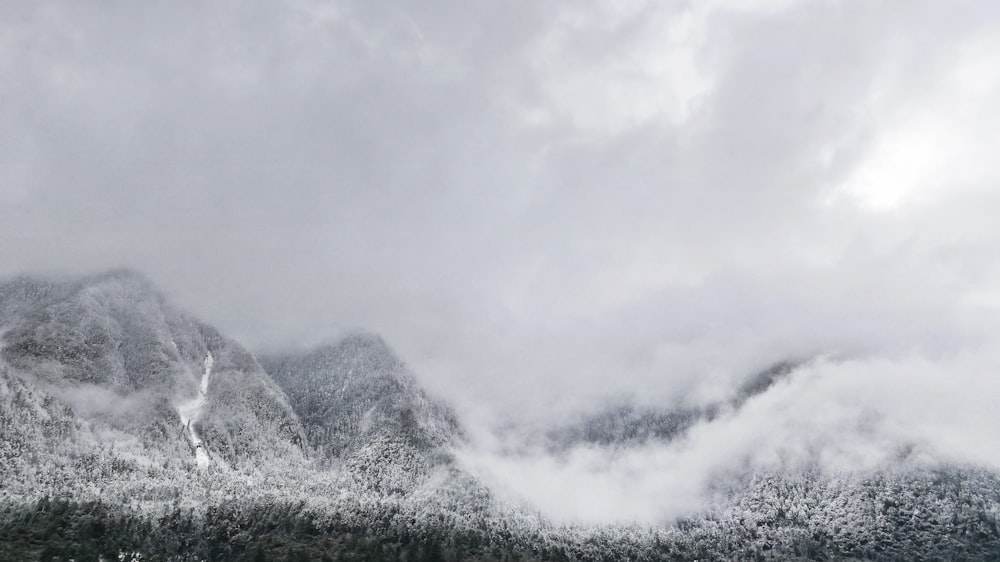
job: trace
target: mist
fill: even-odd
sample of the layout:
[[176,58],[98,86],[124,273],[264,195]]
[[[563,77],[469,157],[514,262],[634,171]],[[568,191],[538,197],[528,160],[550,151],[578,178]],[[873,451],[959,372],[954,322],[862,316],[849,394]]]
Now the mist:
[[[479,437],[472,458],[556,514],[590,519],[659,519],[692,503],[706,476],[741,462],[763,467],[812,458],[833,470],[884,463],[902,447],[913,458],[1000,465],[991,397],[1000,394],[990,370],[998,358],[1000,258],[996,150],[1000,145],[1000,8],[981,2],[809,2],[805,1],[406,3],[300,0],[283,2],[128,3],[8,2],[0,6],[0,275],[90,273],[117,266],[141,270],[183,307],[258,352],[307,347],[359,328],[381,334],[433,392],[450,400]],[[490,428],[515,418],[554,423],[615,397],[653,405],[704,404],[726,399],[747,375],[787,359],[807,361],[787,381],[739,410],[697,427],[681,442],[621,452],[581,449],[560,460],[541,455],[512,459],[496,453]],[[558,482],[588,482],[592,513],[567,502]],[[661,508],[653,503],[669,495],[682,507]]]
[[511,452],[510,447],[524,436],[515,435],[463,453],[462,460],[471,469],[517,500],[530,502],[556,521],[569,524],[666,523],[708,508],[712,490],[748,474],[769,475],[819,471],[825,477],[865,477],[881,470],[932,469],[943,466],[1000,467],[1000,441],[994,429],[1000,421],[993,402],[1000,389],[990,373],[1000,355],[993,346],[934,361],[912,356],[895,359],[832,361],[823,358],[795,369],[789,377],[739,408],[698,424],[680,438],[669,442],[649,441],[633,446],[580,444],[558,454],[539,448]]

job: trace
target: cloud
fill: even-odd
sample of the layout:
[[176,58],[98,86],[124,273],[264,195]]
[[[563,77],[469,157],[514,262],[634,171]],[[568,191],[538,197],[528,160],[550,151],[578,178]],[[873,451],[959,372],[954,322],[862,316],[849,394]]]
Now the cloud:
[[611,394],[637,395],[651,403],[714,401],[742,377],[777,360],[820,354],[874,363],[918,356],[931,365],[991,343],[998,316],[997,172],[990,159],[997,141],[996,8],[979,2],[652,2],[376,4],[346,1],[297,0],[292,2],[114,3],[93,11],[73,2],[6,3],[0,18],[0,273],[87,272],[123,265],[142,269],[186,308],[256,349],[316,343],[358,326],[382,333],[433,390],[455,401],[471,420],[566,411]]
[[501,447],[467,449],[460,457],[464,464],[516,500],[528,501],[559,522],[592,524],[627,523],[654,524],[675,519],[705,509],[712,485],[745,471],[760,473],[819,469],[832,476],[859,474],[888,467],[935,467],[943,464],[974,465],[1000,469],[1000,440],[993,429],[1000,420],[992,401],[1000,389],[991,372],[999,354],[995,344],[941,358],[908,355],[894,359],[818,360],[795,370],[790,377],[750,400],[741,408],[695,425],[687,435],[670,443],[652,442],[633,447],[582,445],[558,455],[534,449],[512,454]]

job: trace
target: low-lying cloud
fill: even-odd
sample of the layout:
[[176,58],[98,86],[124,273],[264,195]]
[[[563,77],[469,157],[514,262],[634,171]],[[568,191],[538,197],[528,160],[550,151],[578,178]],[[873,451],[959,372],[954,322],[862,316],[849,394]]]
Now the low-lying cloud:
[[[883,440],[949,458],[994,463],[987,448],[973,446],[993,417],[980,403],[992,388],[986,375],[998,321],[1000,262],[996,153],[1000,123],[997,6],[981,2],[816,2],[787,0],[682,2],[379,3],[344,0],[296,0],[288,2],[113,3],[96,10],[76,2],[8,2],[0,6],[0,274],[92,272],[121,265],[141,269],[187,309],[257,350],[308,345],[357,327],[383,334],[431,389],[454,401],[470,423],[485,425],[513,416],[556,417],[616,395],[651,404],[708,403],[725,397],[743,377],[780,360],[827,356],[736,414],[697,428],[685,443],[600,462],[580,478],[609,474],[604,490],[615,516],[654,514],[620,476],[635,473],[636,489],[686,497],[643,465],[695,475],[738,457],[762,463],[788,449],[793,457],[815,445],[830,466],[880,458]],[[506,469],[551,473],[592,465],[603,452],[579,451],[564,463],[545,458]]]
[[820,470],[829,475],[862,475],[869,471],[968,465],[1000,469],[1000,440],[994,430],[1000,418],[993,403],[1000,387],[991,371],[1000,356],[995,344],[936,359],[910,355],[893,359],[834,360],[820,359],[801,366],[762,394],[712,420],[702,420],[681,438],[670,442],[653,441],[633,446],[580,445],[557,454],[542,449],[509,451],[519,437],[508,435],[506,441],[464,451],[462,458],[469,467],[519,499],[528,501],[557,521],[565,523],[659,523],[695,513],[708,505],[710,487],[722,480],[752,472],[758,473]]

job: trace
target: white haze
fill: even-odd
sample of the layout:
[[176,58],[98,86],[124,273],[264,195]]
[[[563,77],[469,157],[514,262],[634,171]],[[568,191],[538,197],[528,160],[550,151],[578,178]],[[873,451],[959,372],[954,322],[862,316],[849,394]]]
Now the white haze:
[[1000,6],[985,2],[786,0],[678,2],[368,2],[300,0],[277,2],[14,2],[0,3],[0,273],[80,273],[127,265],[143,271],[184,307],[257,350],[314,344],[356,327],[381,333],[433,390],[455,402],[469,424],[485,426],[510,417],[553,418],[612,396],[630,396],[650,404],[724,400],[741,378],[780,359],[824,357],[737,413],[697,428],[684,442],[611,456],[603,450],[579,450],[566,461],[544,457],[498,458],[485,443],[477,454],[502,479],[563,517],[655,519],[691,506],[706,475],[747,461],[763,466],[815,456],[831,467],[876,465],[902,446],[917,456],[1000,466],[991,398],[998,397],[1000,274],[1000,170],[994,161],[1000,141]]
[[496,445],[466,452],[462,457],[467,466],[510,492],[515,498],[528,499],[557,521],[569,523],[660,522],[687,515],[703,507],[712,484],[742,471],[773,472],[822,469],[833,475],[893,467],[913,468],[949,465],[1000,467],[1000,438],[995,429],[1000,423],[995,376],[1000,350],[990,348],[966,352],[936,361],[915,357],[834,362],[823,359],[797,369],[792,376],[756,398],[710,422],[701,422],[680,440],[622,448],[580,445],[556,456],[537,449],[512,455]]

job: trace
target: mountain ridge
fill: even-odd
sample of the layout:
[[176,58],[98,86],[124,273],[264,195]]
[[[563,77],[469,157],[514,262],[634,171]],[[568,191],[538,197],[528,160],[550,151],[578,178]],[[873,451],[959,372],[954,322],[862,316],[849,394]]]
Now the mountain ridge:
[[[122,431],[142,431],[152,424],[166,441],[162,444],[172,451],[183,445],[176,443],[178,426],[183,426],[179,404],[199,394],[203,369],[209,357],[213,363],[213,383],[205,388],[205,406],[191,422],[211,455],[230,463],[239,462],[240,448],[261,456],[269,448],[292,449],[281,445],[301,433],[283,396],[249,352],[211,327],[173,308],[148,279],[132,271],[120,270],[71,281],[35,281],[24,277],[0,287],[4,329],[0,356],[12,371],[37,380],[47,390],[76,406],[79,412],[92,415],[91,421]],[[237,428],[261,428],[278,423],[289,429],[264,446],[255,439],[236,436]],[[255,405],[243,400],[241,408],[224,408],[220,398],[237,385],[242,393],[250,392]],[[114,406],[121,401],[133,404],[134,416]],[[188,430],[187,447],[197,452]],[[16,304],[10,295],[20,299]]]
[[[0,523],[0,560],[121,557],[137,553],[154,560],[249,560],[258,553],[291,558],[298,548],[314,559],[334,555],[347,559],[404,560],[704,560],[708,559],[813,560],[997,559],[1000,555],[1000,477],[983,467],[948,466],[839,475],[822,472],[740,472],[712,482],[713,502],[703,510],[664,526],[563,527],[553,524],[529,506],[502,498],[454,457],[456,451],[473,446],[452,408],[423,391],[414,375],[379,335],[355,334],[310,351],[257,358],[240,344],[173,306],[141,274],[119,271],[73,280],[34,280],[24,277],[0,284]],[[723,408],[738,408],[792,374],[794,363],[780,364],[747,379]],[[657,438],[655,426],[644,436],[622,424],[595,433],[618,447],[635,438]],[[670,440],[683,433],[689,420],[681,419],[678,432],[658,436]],[[49,531],[72,528],[75,543]],[[622,419],[645,419],[635,409]],[[711,419],[702,410],[690,419]]]

